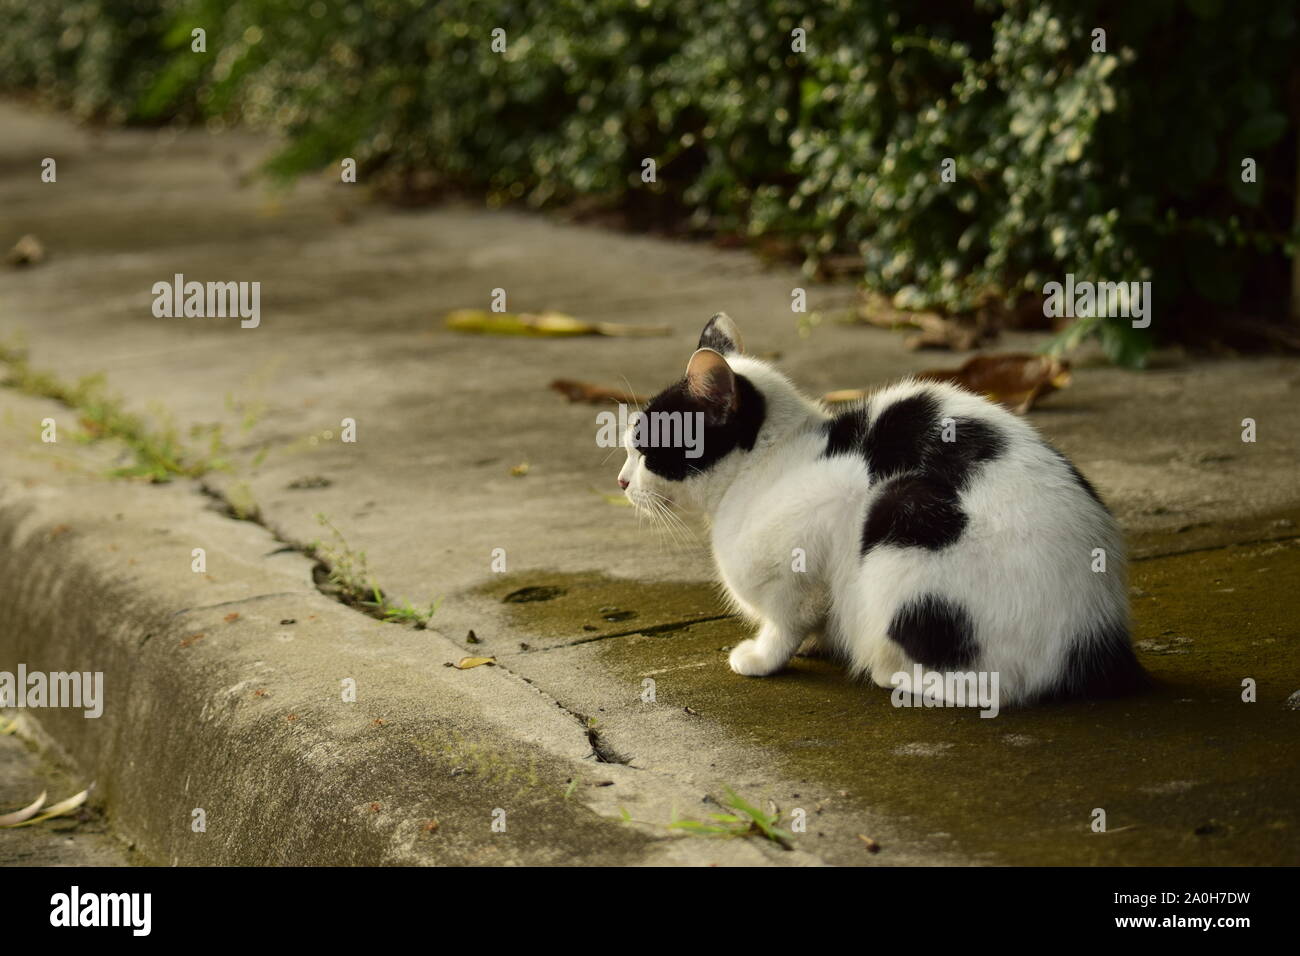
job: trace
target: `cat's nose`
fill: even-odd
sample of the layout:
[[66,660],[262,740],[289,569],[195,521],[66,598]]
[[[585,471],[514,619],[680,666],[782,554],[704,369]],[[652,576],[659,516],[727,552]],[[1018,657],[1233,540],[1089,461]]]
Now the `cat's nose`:
[[620,489],[626,490],[629,486],[629,482],[619,477],[618,482]]

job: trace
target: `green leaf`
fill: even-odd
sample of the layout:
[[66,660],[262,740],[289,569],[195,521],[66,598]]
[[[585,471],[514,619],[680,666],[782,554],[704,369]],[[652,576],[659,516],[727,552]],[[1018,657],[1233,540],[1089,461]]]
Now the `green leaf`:
[[1150,329],[1134,329],[1129,319],[1120,318],[1104,320],[1100,327],[1101,342],[1110,360],[1119,365],[1131,368],[1141,368],[1145,366],[1146,358],[1151,346]]
[[1264,112],[1252,115],[1243,125],[1237,134],[1235,142],[1240,149],[1266,148],[1279,141],[1288,128],[1288,121],[1286,115],[1276,112]]

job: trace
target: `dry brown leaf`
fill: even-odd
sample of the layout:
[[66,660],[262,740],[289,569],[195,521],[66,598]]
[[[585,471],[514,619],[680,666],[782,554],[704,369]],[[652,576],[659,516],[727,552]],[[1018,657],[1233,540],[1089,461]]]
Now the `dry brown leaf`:
[[565,379],[555,379],[550,384],[550,388],[565,396],[571,402],[583,402],[591,404],[620,404],[645,405],[648,399],[625,390]]
[[490,665],[495,665],[495,657],[464,657],[453,665],[458,669],[464,670],[487,664]]
[[1070,384],[1071,377],[1068,362],[1050,356],[1028,353],[1003,353],[975,356],[969,359],[957,370],[933,370],[917,373],[917,379],[952,382],[1008,407],[1020,414],[1024,414],[1043,397]]
[[[1048,356],[1026,353],[1003,353],[972,357],[956,370],[929,370],[917,373],[914,377],[921,380],[950,382],[1004,405],[1019,414],[1027,413],[1041,398],[1070,384],[1071,376],[1068,362]],[[859,388],[835,390],[822,396],[823,402],[833,405],[860,400],[870,395],[874,389]]]
[[971,351],[986,341],[986,336],[981,330],[956,320],[935,314],[925,313],[918,316],[919,332],[906,338],[903,343],[905,347],[912,350],[929,349],[943,349],[957,351]]
[[868,294],[858,308],[854,317],[856,321],[888,329],[914,328],[919,331],[903,340],[908,349],[949,349],[959,351],[969,351],[989,341],[992,336],[992,328],[978,315],[973,319],[958,319],[927,311],[908,311],[895,307],[887,297],[879,294]]
[[665,336],[671,334],[670,326],[638,326],[605,322],[592,322],[581,320],[560,312],[548,311],[535,314],[528,313],[512,314],[473,309],[462,309],[449,312],[445,318],[446,327],[455,331],[484,334],[534,336],[565,336],[596,335],[616,337],[645,336]]

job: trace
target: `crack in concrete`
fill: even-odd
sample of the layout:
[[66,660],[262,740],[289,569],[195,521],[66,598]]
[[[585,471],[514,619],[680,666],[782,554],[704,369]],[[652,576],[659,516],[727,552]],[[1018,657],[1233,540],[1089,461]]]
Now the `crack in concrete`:
[[[591,755],[599,762],[629,766],[632,758],[617,751],[594,726],[590,718],[568,707],[529,679],[513,671],[498,659],[493,662],[502,673],[529,686],[531,690],[549,700],[571,717],[579,726],[592,749]],[[316,567],[324,567],[325,563],[315,554],[313,549],[294,541],[270,524],[257,507],[247,514],[240,514],[222,492],[205,481],[198,480],[199,491],[219,506],[223,515],[232,520],[248,522],[259,526],[283,546],[269,551],[266,556],[293,551],[314,562]],[[360,614],[365,614],[336,591],[322,587],[313,573],[313,582],[317,592],[346,608]],[[433,630],[451,643],[450,638],[433,628],[424,628]],[[620,633],[601,637],[625,636]],[[240,603],[233,600],[222,604]]]
[[637,635],[652,636],[658,634],[687,629],[694,625],[738,618],[736,614],[723,614],[689,619],[611,633],[592,635],[567,642],[543,647],[531,647],[525,651],[521,651],[519,655],[544,652],[574,647],[614,638]]
[[293,592],[277,592],[259,595],[221,602],[209,605],[202,605],[183,609],[173,612],[172,616],[177,617],[197,611],[208,610],[278,597],[287,597],[296,596],[309,592],[303,591],[295,591]]
[[605,741],[601,733],[596,729],[594,721],[586,715],[566,707],[561,702],[557,701],[567,712],[577,718],[583,726],[597,762],[624,765],[629,765],[632,758],[621,754]]
[[1300,540],[1300,534],[1258,538],[1244,541],[1234,541],[1219,545],[1210,545],[1174,551],[1164,551],[1154,554],[1130,557],[1130,562],[1135,563],[1185,555],[1226,550],[1235,547],[1247,547]]

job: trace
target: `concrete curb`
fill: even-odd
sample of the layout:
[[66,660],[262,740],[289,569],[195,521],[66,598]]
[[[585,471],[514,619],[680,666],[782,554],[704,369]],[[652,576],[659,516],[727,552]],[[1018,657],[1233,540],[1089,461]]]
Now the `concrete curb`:
[[[617,808],[626,805],[637,819],[666,820],[671,805],[690,798],[667,780],[619,765],[594,763],[583,727],[554,701],[500,667],[444,667],[464,653],[436,632],[380,623],[322,596],[311,582],[312,561],[277,542],[265,528],[223,516],[193,482],[154,486],[98,478],[108,450],[101,445],[72,452],[80,467],[54,472],[48,458],[23,457],[7,434],[6,475],[0,479],[0,572],[8,583],[0,603],[0,669],[103,672],[104,714],[88,720],[76,708],[19,711],[46,741],[93,781],[116,829],[149,860],[177,865],[494,864],[682,862],[811,862],[805,853],[780,853],[752,842],[680,839],[617,820]],[[23,420],[37,421],[56,406],[7,393]],[[206,549],[207,573],[190,568],[195,547]],[[356,680],[356,703],[342,701],[343,679]],[[207,831],[195,832],[196,810],[203,810]],[[506,830],[491,829],[503,809]]]

